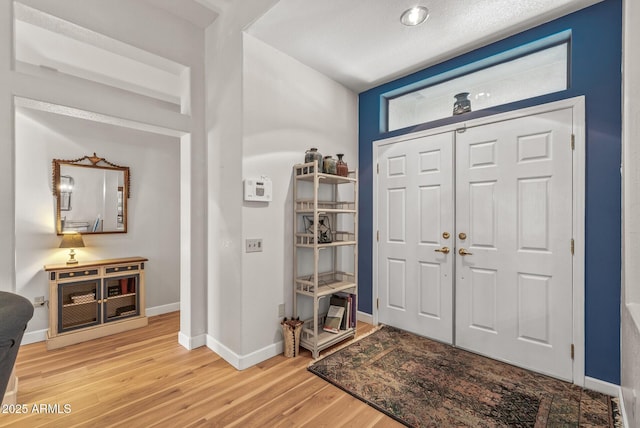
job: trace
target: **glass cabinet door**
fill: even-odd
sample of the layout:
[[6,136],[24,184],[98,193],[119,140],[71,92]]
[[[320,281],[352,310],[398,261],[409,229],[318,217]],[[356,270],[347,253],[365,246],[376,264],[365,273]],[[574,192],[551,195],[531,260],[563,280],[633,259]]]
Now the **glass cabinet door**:
[[104,322],[114,321],[139,314],[139,274],[105,278],[104,299]]
[[100,306],[98,302],[100,299],[100,279],[69,283],[59,284],[58,293],[59,302],[58,325],[58,332],[60,333],[78,328],[85,327],[100,323]]

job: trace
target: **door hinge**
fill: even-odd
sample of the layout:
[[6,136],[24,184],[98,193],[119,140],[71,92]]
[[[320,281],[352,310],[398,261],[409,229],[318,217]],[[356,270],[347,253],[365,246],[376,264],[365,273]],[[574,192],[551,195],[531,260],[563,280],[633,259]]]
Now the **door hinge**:
[[377,230],[376,237],[377,242],[379,242],[379,237],[380,233],[379,235],[379,230]]
[[379,298],[376,298],[376,309],[379,309]]
[[575,150],[575,134],[571,134],[571,149],[574,150]]
[[574,255],[575,249],[575,243],[574,239],[571,239],[570,250],[571,250],[571,254]]
[[572,360],[574,360],[575,353],[575,349],[574,344],[571,344],[570,351],[570,355]]

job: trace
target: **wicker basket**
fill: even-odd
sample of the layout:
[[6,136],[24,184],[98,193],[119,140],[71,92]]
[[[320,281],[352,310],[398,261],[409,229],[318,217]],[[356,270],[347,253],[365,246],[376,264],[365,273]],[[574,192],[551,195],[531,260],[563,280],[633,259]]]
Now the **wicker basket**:
[[284,341],[284,357],[294,357],[299,354],[300,338],[303,322],[299,320],[288,320],[288,322],[286,318],[281,322]]

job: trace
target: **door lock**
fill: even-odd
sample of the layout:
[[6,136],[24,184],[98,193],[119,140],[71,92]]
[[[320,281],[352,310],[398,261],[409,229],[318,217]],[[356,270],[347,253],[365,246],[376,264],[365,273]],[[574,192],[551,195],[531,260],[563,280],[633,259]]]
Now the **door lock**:
[[448,232],[444,232],[443,231],[442,236],[445,239],[449,239],[450,237],[450,233]]
[[436,249],[433,251],[438,252],[445,254],[448,254],[450,251],[449,247],[445,247],[447,246],[440,248],[441,249]]
[[460,248],[458,252],[461,256],[471,255],[474,253],[469,252],[465,249],[464,248]]
[[460,240],[465,240],[467,237],[466,233],[462,232],[460,234],[459,232],[459,236],[458,234]]

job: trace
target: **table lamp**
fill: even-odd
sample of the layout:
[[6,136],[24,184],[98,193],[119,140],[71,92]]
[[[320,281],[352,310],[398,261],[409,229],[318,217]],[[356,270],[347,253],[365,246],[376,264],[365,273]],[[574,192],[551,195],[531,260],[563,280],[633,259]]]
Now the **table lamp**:
[[59,248],[70,248],[69,256],[70,257],[66,264],[77,264],[78,262],[75,258],[75,248],[80,248],[85,247],[82,237],[80,233],[75,232],[73,233],[67,233],[63,234],[63,237]]

